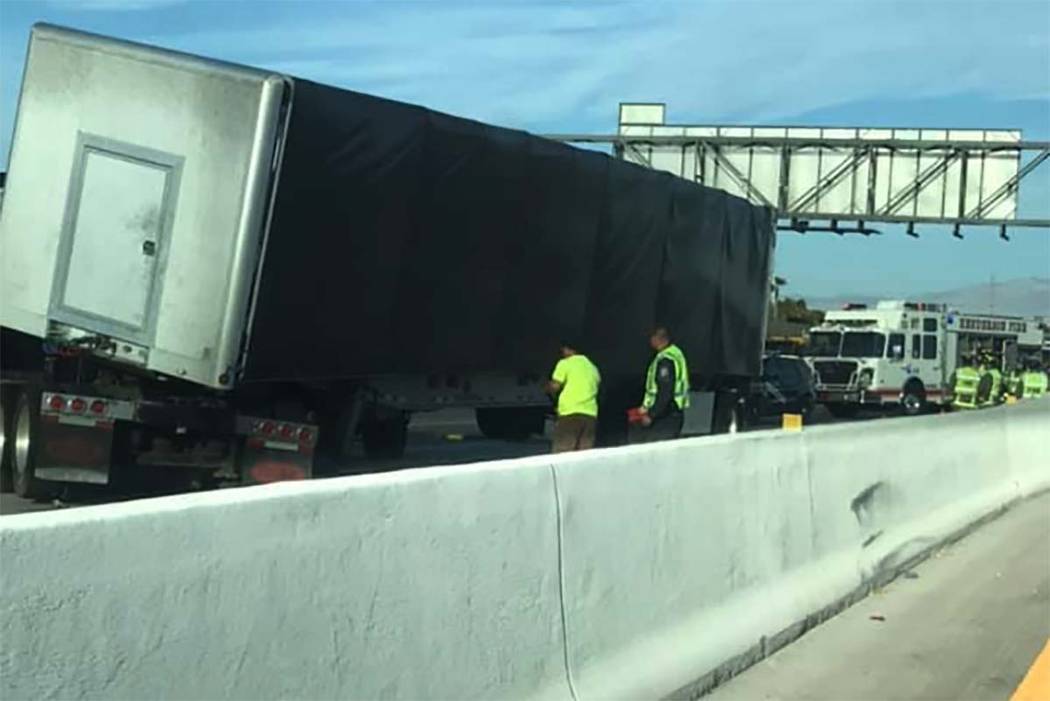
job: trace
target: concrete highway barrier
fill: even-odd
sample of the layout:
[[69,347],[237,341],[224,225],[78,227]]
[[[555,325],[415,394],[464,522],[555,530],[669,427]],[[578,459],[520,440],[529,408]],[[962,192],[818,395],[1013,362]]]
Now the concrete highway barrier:
[[0,699],[259,699],[567,697],[559,592],[557,520],[549,463],[526,458],[515,463],[411,471],[307,483],[291,483],[4,518],[0,522]]
[[696,695],[774,650],[894,576],[933,549],[1024,496],[1050,488],[1050,399],[976,412],[694,439],[568,455],[243,489],[0,519],[0,694],[1,698],[651,698]]

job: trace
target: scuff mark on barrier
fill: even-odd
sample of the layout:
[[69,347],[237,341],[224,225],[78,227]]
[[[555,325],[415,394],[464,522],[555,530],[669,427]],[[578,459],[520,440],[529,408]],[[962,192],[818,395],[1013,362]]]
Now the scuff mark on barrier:
[[864,548],[866,548],[876,541],[883,533],[883,530],[879,530],[869,536],[863,541],[862,546]]
[[885,491],[886,487],[885,482],[877,481],[860,492],[850,503],[850,507],[860,525],[865,526],[872,519],[872,515],[879,500],[878,498],[880,493]]

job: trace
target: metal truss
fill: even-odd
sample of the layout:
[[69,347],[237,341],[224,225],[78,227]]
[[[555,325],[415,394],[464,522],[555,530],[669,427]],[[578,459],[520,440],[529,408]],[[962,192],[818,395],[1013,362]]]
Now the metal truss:
[[[1007,227],[1050,227],[1050,218],[988,218],[988,214],[1004,201],[1016,196],[1021,182],[1050,158],[1050,141],[1003,142],[893,139],[813,138],[778,136],[736,136],[551,134],[547,138],[575,144],[602,144],[611,146],[614,156],[652,165],[648,147],[676,147],[694,151],[697,165],[696,180],[702,183],[708,182],[704,169],[708,159],[753,202],[777,210],[781,230],[871,234],[880,233],[871,224],[905,224],[908,235],[917,236],[916,225],[950,225],[956,238],[961,238],[961,226],[998,226],[1001,238],[1008,239]],[[1017,173],[973,207],[967,208],[969,162],[987,155],[1003,153],[1030,156]],[[780,165],[776,202],[772,201],[723,153],[727,147],[764,149],[780,152]],[[788,199],[792,154],[814,148],[841,152],[846,158],[827,172],[809,189],[793,199]],[[923,167],[911,181],[893,189],[886,201],[876,207],[876,167],[879,157],[902,152],[911,156],[934,160]],[[958,204],[943,203],[944,216],[916,216],[900,211],[957,164],[959,169]],[[862,184],[861,200],[848,212],[815,212],[810,209],[835,187],[858,174],[862,166],[867,166],[867,182]]]

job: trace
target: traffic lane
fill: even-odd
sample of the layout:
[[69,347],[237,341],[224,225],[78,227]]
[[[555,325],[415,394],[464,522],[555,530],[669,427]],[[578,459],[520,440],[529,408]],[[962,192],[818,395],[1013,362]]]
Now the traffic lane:
[[59,507],[50,500],[46,501],[38,501],[23,499],[12,493],[0,493],[0,516],[50,510]]
[[186,480],[181,479],[120,488],[102,485],[76,484],[62,484],[56,483],[51,496],[35,500],[22,498],[12,493],[0,493],[0,517],[8,515],[103,504],[142,498],[149,498],[172,495],[189,491],[185,486]]
[[[553,418],[546,421],[544,435],[518,442],[503,441],[484,438],[477,426],[472,409],[448,409],[414,414],[409,427],[409,440],[404,457],[394,460],[370,460],[360,453],[360,444],[356,445],[346,472],[372,471],[429,465],[454,464],[458,462],[474,462],[484,460],[507,459],[549,452],[553,428]],[[877,413],[863,413],[852,419],[835,418],[823,406],[817,406],[809,418],[810,425],[817,425],[877,419],[893,414]],[[744,430],[762,430],[780,428],[781,416],[763,418],[759,423]]]
[[[347,460],[340,465],[334,476],[362,474],[410,468],[506,459],[546,453],[550,448],[551,421],[547,422],[544,435],[519,442],[486,439],[479,433],[473,409],[445,409],[437,411],[412,414],[405,454],[399,458],[375,459],[366,457],[359,442]],[[123,491],[91,485],[65,485],[58,488],[58,498],[38,501],[22,499],[12,494],[0,494],[0,516],[61,508],[67,508],[174,494],[185,490],[166,484],[140,485]],[[810,420],[811,424],[837,423],[843,420],[832,417],[823,407],[817,407]],[[747,430],[765,430],[778,428],[781,417],[769,417]]]
[[412,416],[404,455],[398,458],[386,459],[368,458],[363,454],[361,444],[357,442],[349,458],[338,471],[341,476],[419,467],[446,465],[516,458],[549,452],[552,423],[547,421],[544,436],[536,436],[524,441],[505,441],[485,438],[478,429],[473,409],[445,409],[437,411],[416,413]]
[[[505,459],[547,453],[550,445],[547,435],[519,442],[484,439],[477,427],[473,410],[450,409],[439,411],[415,414],[411,420],[405,454],[396,459],[373,459],[365,456],[359,443],[333,476],[361,474],[411,468]],[[27,500],[8,493],[0,495],[0,516],[63,508],[70,508],[143,498],[163,496],[188,491],[184,482],[139,484],[125,489],[92,485],[56,485],[57,497],[43,500]],[[547,434],[551,430],[548,421]]]
[[900,578],[712,692],[711,701],[756,700],[801,701],[887,701],[899,699],[1008,700],[1050,637],[1050,492],[1024,502],[950,546],[944,548]]

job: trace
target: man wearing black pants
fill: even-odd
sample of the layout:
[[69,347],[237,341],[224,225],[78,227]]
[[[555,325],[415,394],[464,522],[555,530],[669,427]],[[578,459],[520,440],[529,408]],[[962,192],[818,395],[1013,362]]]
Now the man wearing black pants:
[[688,369],[685,357],[681,350],[671,342],[670,334],[665,327],[657,327],[650,336],[650,345],[656,353],[647,371],[645,397],[639,411],[640,423],[632,426],[629,438],[630,443],[645,443],[676,438],[681,435],[684,421],[684,411],[689,405],[689,382]]

